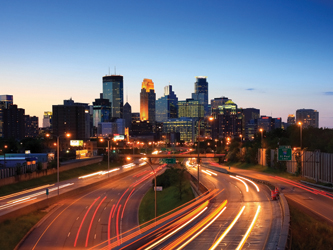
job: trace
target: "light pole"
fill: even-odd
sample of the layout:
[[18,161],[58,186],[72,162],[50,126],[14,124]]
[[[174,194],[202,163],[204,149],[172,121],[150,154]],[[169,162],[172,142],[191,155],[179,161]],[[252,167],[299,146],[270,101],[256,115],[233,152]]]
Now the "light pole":
[[[59,139],[61,137],[69,137],[72,135],[68,133],[64,134],[66,135],[56,135],[57,139],[57,180],[58,192],[58,196],[60,191],[59,190],[59,164],[60,166],[59,159],[59,150],[60,152]],[[49,137],[50,135],[51,134],[46,134],[46,137]]]
[[[4,151],[4,168],[6,168],[6,154],[5,150]],[[5,149],[6,149],[9,147],[6,145],[4,145],[4,148]]]
[[[205,118],[200,118],[198,123],[198,127],[197,144],[197,150],[198,154],[197,163],[197,191],[199,194],[199,174],[200,160],[199,155],[200,157],[199,145],[200,131],[200,127],[201,121]],[[209,117],[208,120],[211,121],[215,119],[213,117]]]
[[[107,140],[108,144],[108,179],[109,177],[109,163],[110,159],[109,154],[110,150],[110,146],[109,142],[110,144],[110,139]],[[99,140],[102,142],[105,140],[103,138]]]
[[300,127],[300,147],[302,150],[302,123],[300,122],[298,122],[298,124]]
[[[156,179],[156,173],[154,169],[150,163],[149,164],[149,159],[148,161],[141,159],[143,161],[147,163],[151,168],[154,174],[154,185],[155,201],[155,222],[156,224],[157,212],[157,188],[155,187],[157,186],[156,182],[157,184]],[[131,160],[131,157],[128,157],[125,159],[130,160]]]
[[262,166],[263,164],[263,130],[261,127],[259,130],[261,133],[261,152]]

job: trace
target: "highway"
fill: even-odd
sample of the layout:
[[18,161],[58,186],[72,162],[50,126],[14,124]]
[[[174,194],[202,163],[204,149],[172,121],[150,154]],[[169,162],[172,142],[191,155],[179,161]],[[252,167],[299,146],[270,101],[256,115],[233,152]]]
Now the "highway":
[[[148,241],[143,238],[138,242],[131,244],[124,244],[117,249],[222,249],[247,249],[276,249],[280,233],[282,218],[279,202],[270,200],[270,190],[264,185],[257,185],[250,181],[238,178],[233,178],[226,174],[223,174],[205,167],[209,163],[204,163],[201,169],[200,177],[203,184],[209,189],[217,189],[221,191],[200,214],[195,213],[187,219],[189,220],[181,223],[176,222],[167,228],[162,227],[153,236],[149,235]],[[189,169],[192,175],[196,176],[197,172],[196,166]],[[180,216],[179,220],[186,217]]]
[[232,173],[247,176],[254,178],[268,181],[281,189],[290,204],[291,203],[304,211],[304,212],[309,213],[319,219],[328,223],[333,226],[333,215],[332,211],[333,203],[333,196],[332,192],[323,191],[317,188],[316,188],[296,182],[290,181],[289,179],[283,178],[276,176],[249,170],[234,168],[229,169],[227,166],[220,166],[220,168],[224,169]]
[[[207,205],[204,200],[194,204],[185,206],[184,211],[171,214],[170,219],[163,222],[157,222],[157,228],[152,223],[146,231],[138,228],[138,208],[142,198],[150,186],[153,175],[149,166],[142,166],[139,172],[131,173],[124,177],[73,200],[66,200],[55,206],[47,216],[43,219],[22,244],[20,249],[103,249],[140,249],[268,249],[276,249],[281,232],[281,228],[283,217],[279,201],[271,201],[270,190],[266,185],[255,183],[243,177],[248,176],[252,178],[267,180],[281,189],[289,200],[300,206],[304,207],[326,221],[333,222],[333,216],[330,212],[333,204],[333,197],[331,193],[322,191],[282,178],[252,171],[233,168],[217,165],[208,159],[203,161],[200,168],[200,180],[212,194]],[[193,176],[197,176],[197,168],[195,164],[189,167],[189,171]],[[123,171],[128,171],[131,167],[126,166]],[[105,177],[89,176],[93,179]],[[226,174],[228,170],[231,174]]]
[[[132,227],[138,225],[137,216],[137,211],[134,215],[132,208],[136,211],[140,203],[141,199],[151,185],[153,175],[150,166],[143,166],[141,171],[132,174],[129,172],[127,176],[114,182],[110,177],[110,183],[98,189],[79,197],[75,200],[66,200],[57,205],[39,224],[26,239],[20,247],[20,249],[63,249],[74,248],[81,249],[93,246],[115,236],[117,238],[112,240],[121,242],[120,235],[122,231]],[[159,171],[163,171],[163,167],[153,166]]]
[[[0,216],[8,213],[15,210],[45,199],[58,195],[58,187],[56,183],[54,184],[49,184],[34,188],[15,193],[8,195],[0,197]],[[119,167],[113,168],[108,171],[98,171],[94,173],[69,180],[59,182],[59,193],[61,194],[65,192],[91,184],[108,178],[109,174],[110,178],[124,172],[127,172],[133,169],[133,165],[129,164],[124,165]],[[49,191],[49,196],[46,195],[46,189],[50,190]],[[145,165],[146,163],[141,161],[140,164]]]

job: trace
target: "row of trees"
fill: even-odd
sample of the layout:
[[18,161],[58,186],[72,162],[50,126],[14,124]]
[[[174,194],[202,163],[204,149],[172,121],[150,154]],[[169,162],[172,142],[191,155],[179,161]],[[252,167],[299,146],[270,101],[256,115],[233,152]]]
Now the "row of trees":
[[242,142],[239,138],[231,140],[230,144],[220,148],[219,149],[221,153],[226,153],[228,161],[236,162],[238,161],[252,163],[257,163],[257,156],[258,148],[262,147],[268,149],[267,152],[271,149],[275,149],[282,145],[288,145],[293,148],[297,147],[301,147],[301,140],[302,142],[302,149],[310,151],[319,150],[322,152],[333,153],[333,129],[323,128],[315,128],[311,127],[302,129],[302,140],[300,137],[300,127],[296,125],[291,125],[286,130],[280,129],[276,129],[270,132],[263,132],[263,139],[261,142],[261,134],[257,133],[254,139],[255,140]]

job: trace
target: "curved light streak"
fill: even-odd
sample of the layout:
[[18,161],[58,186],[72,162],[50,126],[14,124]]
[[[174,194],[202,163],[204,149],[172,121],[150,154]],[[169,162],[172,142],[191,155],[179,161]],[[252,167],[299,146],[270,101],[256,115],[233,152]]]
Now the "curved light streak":
[[245,242],[249,236],[250,232],[251,232],[258,217],[260,210],[261,206],[259,205],[257,209],[256,213],[250,226],[244,236],[242,240],[237,247],[236,250],[238,250],[242,249],[242,248],[245,243]]
[[209,223],[198,232],[194,235],[182,245],[178,248],[176,249],[178,250],[183,248],[188,244],[200,234],[208,227],[223,213],[227,207],[224,207]]
[[244,184],[246,188],[246,192],[249,192],[249,189],[247,184],[242,180],[234,176],[230,175],[230,177],[236,179],[240,181]]
[[245,208],[245,206],[242,207],[242,208],[235,218],[232,222],[224,232],[218,239],[209,249],[210,250],[214,250],[223,239],[228,233],[231,230],[235,223],[236,223],[243,212]]
[[259,191],[260,193],[260,190],[258,186],[251,180],[244,177],[240,176],[237,175],[236,177],[249,181],[251,183],[256,187],[258,193]]
[[146,248],[144,249],[147,250],[148,250],[155,247],[155,246],[159,244],[163,241],[171,236],[186,226],[194,220],[204,212],[208,207],[206,207],[195,216],[191,219],[178,228],[167,235],[158,241]]

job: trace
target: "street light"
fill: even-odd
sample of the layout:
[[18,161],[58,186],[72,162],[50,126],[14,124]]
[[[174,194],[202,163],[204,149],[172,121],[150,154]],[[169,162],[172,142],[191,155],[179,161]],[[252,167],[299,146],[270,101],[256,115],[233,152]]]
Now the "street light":
[[298,124],[300,127],[300,147],[302,150],[302,122],[298,122]]
[[[6,168],[6,154],[5,150],[4,151],[4,168]],[[4,145],[4,148],[5,149],[6,149],[9,147],[6,145]]]
[[[110,158],[109,155],[110,149],[109,142],[110,144],[110,140],[111,139],[107,140],[108,144],[108,179],[109,177],[109,162]],[[105,140],[102,138],[99,140],[102,142]]]
[[263,130],[261,127],[259,130],[261,133],[261,152],[262,166],[263,164]]
[[[72,135],[68,133],[64,134],[66,135],[56,135],[57,139],[57,179],[58,193],[59,196],[59,153],[60,149],[59,144],[59,138],[62,137],[68,137],[68,138]],[[46,134],[46,137],[50,137],[50,134]]]
[[[156,195],[157,190],[156,185],[157,187],[156,177],[156,173],[154,169],[150,163],[148,162],[150,161],[147,161],[141,158],[141,160],[147,163],[151,168],[154,174],[154,187],[155,191],[154,189],[155,197],[155,222],[156,224],[157,212],[157,193]],[[131,157],[126,157],[126,160],[131,160]]]
[[[197,144],[197,149],[198,153],[197,164],[197,192],[199,193],[199,175],[200,171],[199,173],[200,162],[199,153],[200,155],[199,146],[200,131],[200,127],[201,121],[205,118],[200,118],[198,123],[198,127]],[[213,121],[214,119],[213,117],[209,117],[208,119],[209,121]]]

